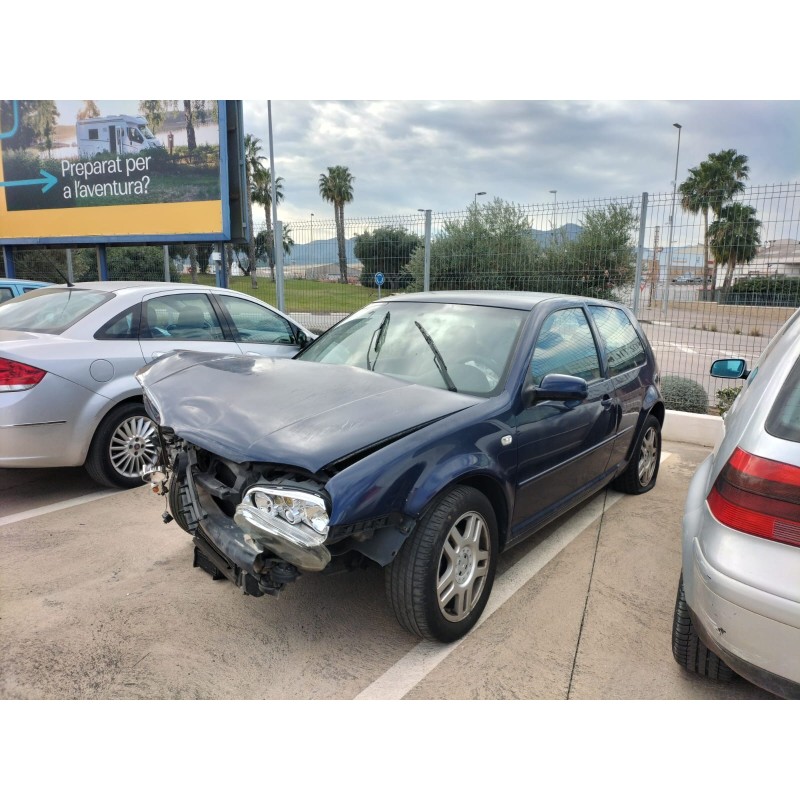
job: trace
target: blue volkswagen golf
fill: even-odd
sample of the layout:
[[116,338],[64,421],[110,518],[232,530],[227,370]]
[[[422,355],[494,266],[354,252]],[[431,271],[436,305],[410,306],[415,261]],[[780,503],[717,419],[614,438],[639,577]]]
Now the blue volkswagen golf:
[[447,642],[463,636],[478,620],[489,598],[499,555],[607,485],[634,495],[652,490],[658,474],[664,406],[654,354],[635,318],[624,306],[602,300],[550,294],[507,292],[431,292],[394,296],[375,302],[337,324],[291,360],[181,352],[164,357],[139,371],[148,411],[160,428],[161,462],[145,477],[167,496],[170,518],[195,538],[195,565],[235,583],[250,595],[276,594],[302,575],[352,569],[372,562],[385,569],[387,599],[401,625],[415,635]]

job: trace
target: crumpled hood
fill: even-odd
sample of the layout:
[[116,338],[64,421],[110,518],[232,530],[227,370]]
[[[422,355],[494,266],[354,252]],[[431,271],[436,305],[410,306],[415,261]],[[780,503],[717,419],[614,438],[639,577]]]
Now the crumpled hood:
[[480,398],[413,384],[360,368],[275,358],[221,355],[183,351],[155,361],[135,374],[161,415],[161,424],[172,428],[178,436],[218,455],[237,461],[273,462],[297,466],[314,473],[330,463],[379,442],[481,402]]

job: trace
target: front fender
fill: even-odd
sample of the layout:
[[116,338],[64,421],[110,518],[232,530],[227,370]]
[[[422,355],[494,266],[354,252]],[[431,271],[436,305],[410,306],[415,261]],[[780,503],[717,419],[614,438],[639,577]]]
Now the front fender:
[[504,445],[502,439],[512,434],[511,429],[496,419],[463,426],[451,425],[440,435],[428,428],[417,432],[370,455],[333,477],[325,487],[331,499],[331,526],[348,526],[368,520],[385,518],[391,514],[417,519],[437,496],[454,484],[467,482],[479,485],[485,482],[492,486],[494,499],[502,497],[506,507],[498,517],[506,518],[513,502],[517,452],[514,444]]

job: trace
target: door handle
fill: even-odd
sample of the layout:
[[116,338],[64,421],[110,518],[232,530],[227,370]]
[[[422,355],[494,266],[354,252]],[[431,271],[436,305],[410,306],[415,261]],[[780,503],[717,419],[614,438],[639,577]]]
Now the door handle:
[[601,405],[605,408],[610,408],[613,403],[613,398],[607,395],[601,399]]

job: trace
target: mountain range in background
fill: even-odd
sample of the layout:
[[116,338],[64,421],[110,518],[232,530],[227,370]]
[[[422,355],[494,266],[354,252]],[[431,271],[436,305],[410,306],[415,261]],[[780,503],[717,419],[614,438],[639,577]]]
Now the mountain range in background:
[[[338,264],[338,253],[336,237],[328,239],[317,240],[304,244],[295,244],[292,248],[291,256],[285,257],[284,262],[286,266],[308,266],[324,264]],[[568,223],[553,231],[531,230],[531,236],[543,246],[547,246],[553,239],[556,234],[571,241],[576,239],[582,231],[582,227],[573,223]],[[355,240],[356,236],[345,240],[345,249],[347,261],[351,265],[360,263],[354,254]]]

